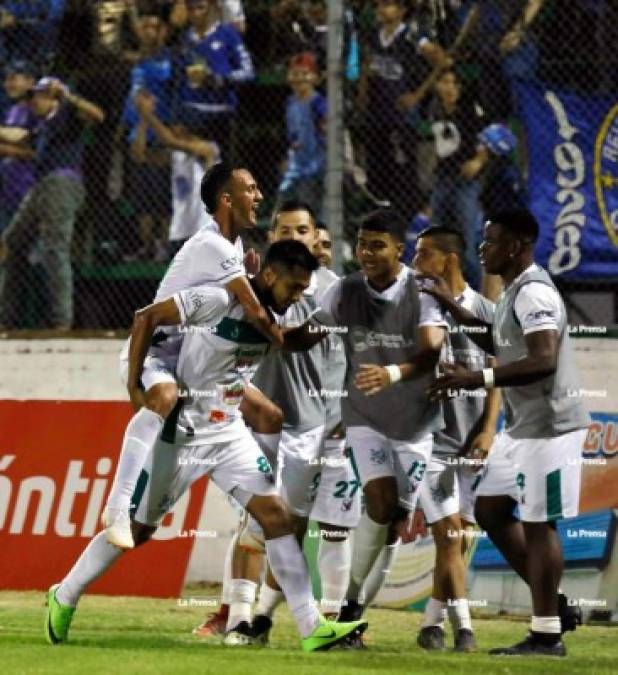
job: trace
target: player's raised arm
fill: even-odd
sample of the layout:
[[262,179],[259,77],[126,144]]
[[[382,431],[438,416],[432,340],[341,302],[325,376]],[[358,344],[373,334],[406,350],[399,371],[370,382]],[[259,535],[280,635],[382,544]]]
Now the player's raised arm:
[[247,278],[248,277],[238,277],[225,285],[229,292],[234,295],[245,311],[245,319],[251,323],[277,347],[283,346],[284,342],[283,335],[281,329],[268,313],[257,297]]
[[445,280],[437,276],[425,274],[422,278],[430,280],[434,284],[423,284],[420,292],[431,296],[436,299],[443,309],[450,313],[458,324],[473,328],[474,329],[466,333],[470,339],[482,349],[491,354],[495,353],[491,328],[491,324],[477,317],[471,312],[466,309],[459,303],[455,299]]

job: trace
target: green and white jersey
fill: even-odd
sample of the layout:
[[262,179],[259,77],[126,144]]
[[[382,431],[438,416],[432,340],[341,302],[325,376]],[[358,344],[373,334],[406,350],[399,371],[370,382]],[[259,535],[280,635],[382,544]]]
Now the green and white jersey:
[[[466,390],[458,392],[458,396],[443,401],[443,409],[445,428],[434,433],[434,443],[433,454],[443,456],[453,456],[458,454],[471,439],[469,437],[476,423],[483,414],[487,392],[484,388],[470,391]],[[445,316],[448,325],[448,331],[440,357],[440,362],[462,364],[467,368],[475,371],[488,367],[489,355],[472,341],[469,336],[470,327],[459,326],[448,311]],[[488,323],[493,323],[494,304],[467,285],[462,294],[456,298],[459,304],[477,317]]]
[[[284,415],[284,427],[303,431],[330,424],[334,427],[340,418],[339,408],[345,370],[345,356],[341,346],[336,347],[338,338],[330,335],[309,350],[302,352],[277,351],[268,355],[260,365],[253,382],[264,394],[280,407]],[[321,268],[312,275],[311,283],[300,301],[291,306],[279,322],[284,328],[293,328],[301,325],[318,310],[321,297],[337,276],[325,268]]]
[[179,407],[177,422],[178,432],[184,435],[184,442],[191,444],[226,441],[237,435],[242,418],[239,408],[247,385],[270,346],[267,339],[243,319],[244,311],[241,305],[224,289],[211,286],[203,286],[180,291],[173,296],[181,316],[182,323],[180,327],[183,337],[176,370],[176,376],[183,405]]

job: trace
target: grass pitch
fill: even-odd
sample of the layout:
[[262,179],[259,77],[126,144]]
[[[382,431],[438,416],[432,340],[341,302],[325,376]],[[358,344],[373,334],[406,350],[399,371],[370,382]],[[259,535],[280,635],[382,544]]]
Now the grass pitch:
[[299,675],[346,675],[354,673],[389,673],[457,675],[565,674],[614,675],[618,672],[618,628],[583,626],[565,639],[569,655],[564,659],[491,657],[483,652],[492,647],[512,644],[525,636],[527,624],[521,621],[476,619],[474,623],[480,652],[476,654],[426,654],[415,645],[415,638],[421,619],[419,614],[388,610],[369,610],[368,615],[367,650],[350,652],[337,649],[321,654],[303,654],[294,625],[286,608],[279,608],[269,648],[228,648],[198,641],[190,630],[204,619],[205,610],[183,604],[178,601],[120,597],[84,596],[73,620],[69,644],[52,647],[46,643],[43,632],[44,615],[43,594],[39,592],[1,592],[0,597],[0,671],[4,674],[58,673],[64,675],[186,674]]

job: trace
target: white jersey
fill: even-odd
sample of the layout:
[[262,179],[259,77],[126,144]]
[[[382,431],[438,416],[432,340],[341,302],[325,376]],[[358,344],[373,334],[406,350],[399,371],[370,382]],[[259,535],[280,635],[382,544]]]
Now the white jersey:
[[[217,222],[210,216],[204,228],[190,238],[176,254],[160,284],[154,299],[154,303],[168,299],[180,291],[200,286],[209,285],[222,288],[231,281],[246,274],[243,260],[244,256],[243,245],[239,236],[234,244],[221,235]],[[167,340],[159,345],[166,352],[168,361],[179,350],[181,337],[176,327],[159,328],[158,332],[167,335]],[[121,364],[127,366],[130,338],[125,343],[120,355]]]
[[219,227],[215,220],[211,218],[205,227],[190,238],[178,252],[172,261],[158,288],[154,302],[165,300],[181,290],[209,284],[220,286],[224,286],[234,279],[245,275],[243,245],[239,236],[234,244],[221,235]]
[[239,410],[245,387],[253,375],[260,361],[270,347],[270,341],[243,319],[244,311],[241,305],[224,289],[211,286],[203,286],[180,291],[173,296],[181,316],[183,338],[176,369],[176,374],[181,396],[184,402],[178,420],[178,431],[185,436],[184,442],[191,444],[225,441],[237,435],[242,424],[242,416]]
[[196,233],[203,227],[209,227],[212,218],[205,209],[204,205],[201,200],[200,191],[202,177],[204,176],[205,170],[201,162],[193,155],[180,151],[173,151],[171,157],[172,204],[173,212],[169,230],[169,241],[176,241],[188,239]]

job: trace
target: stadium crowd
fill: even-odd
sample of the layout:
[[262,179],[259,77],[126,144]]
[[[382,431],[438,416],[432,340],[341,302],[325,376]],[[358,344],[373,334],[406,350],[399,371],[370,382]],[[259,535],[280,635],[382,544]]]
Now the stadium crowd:
[[[32,0],[0,1],[0,59],[4,84],[0,102],[0,220],[1,284],[0,325],[8,329],[28,327],[117,327],[128,323],[114,315],[115,288],[109,269],[123,266],[135,289],[145,283],[147,298],[171,257],[204,221],[197,187],[205,169],[221,158],[251,165],[266,197],[261,217],[290,197],[303,198],[324,220],[327,104],[324,85],[328,4],[322,0],[266,0],[244,4],[239,0]],[[415,235],[429,222],[458,227],[468,244],[466,271],[475,288],[482,283],[477,254],[483,212],[525,204],[525,151],[513,81],[540,78],[574,89],[612,91],[617,69],[599,67],[617,24],[615,4],[605,0],[562,3],[552,0],[380,0],[345,2],[343,51],[346,167],[345,200],[347,236],[367,211],[388,201],[410,224],[407,262],[411,259]],[[97,299],[104,305],[95,319],[80,312],[76,287],[89,275],[99,279]],[[146,272],[143,263],[161,263]]]

